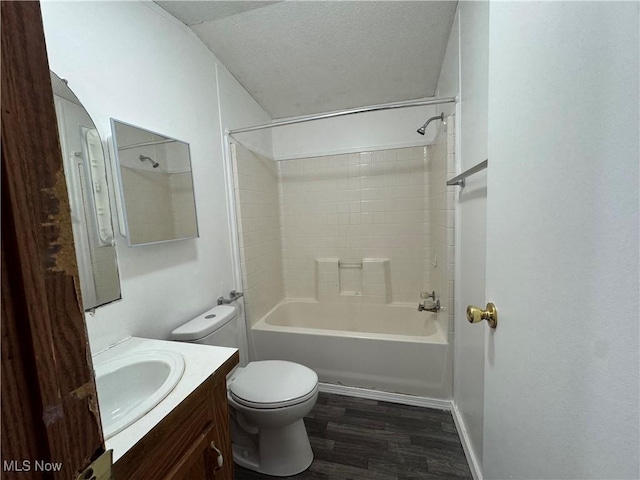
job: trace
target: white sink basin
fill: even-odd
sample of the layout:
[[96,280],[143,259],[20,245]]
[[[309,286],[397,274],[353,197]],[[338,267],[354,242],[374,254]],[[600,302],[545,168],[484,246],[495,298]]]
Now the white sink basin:
[[96,381],[101,418],[105,439],[112,437],[139,419],[162,401],[176,385],[182,376],[185,368],[184,360],[179,353],[165,351],[147,351],[130,354],[95,365]]

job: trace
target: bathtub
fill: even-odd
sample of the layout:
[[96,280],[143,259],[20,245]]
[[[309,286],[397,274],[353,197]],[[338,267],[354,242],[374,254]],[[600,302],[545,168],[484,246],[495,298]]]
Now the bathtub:
[[282,359],[303,364],[316,371],[321,382],[448,400],[452,393],[452,351],[447,334],[433,313],[418,312],[416,306],[400,305],[329,304],[312,301],[298,301],[284,300],[251,327],[251,338],[256,360]]

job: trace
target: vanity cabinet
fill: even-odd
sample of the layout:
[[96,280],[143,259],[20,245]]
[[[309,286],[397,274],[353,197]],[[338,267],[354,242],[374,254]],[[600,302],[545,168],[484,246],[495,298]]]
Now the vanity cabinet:
[[[230,437],[228,404],[226,394],[226,375],[237,365],[239,358],[237,352],[217,370],[121,458],[114,465],[114,480],[233,480],[233,463]],[[218,466],[218,456],[222,454],[222,467]]]

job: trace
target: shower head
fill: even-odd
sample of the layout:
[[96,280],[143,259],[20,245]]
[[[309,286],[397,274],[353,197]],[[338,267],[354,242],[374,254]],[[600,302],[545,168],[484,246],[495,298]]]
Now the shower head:
[[420,135],[424,135],[427,127],[430,123],[431,122],[438,119],[442,121],[444,120],[444,116],[442,112],[440,115],[429,118],[425,123],[425,124],[420,127],[417,131]]
[[159,163],[154,161],[154,160],[147,156],[141,155],[139,156],[139,160],[143,162],[143,161],[147,160],[151,162],[153,168],[155,168],[159,167]]

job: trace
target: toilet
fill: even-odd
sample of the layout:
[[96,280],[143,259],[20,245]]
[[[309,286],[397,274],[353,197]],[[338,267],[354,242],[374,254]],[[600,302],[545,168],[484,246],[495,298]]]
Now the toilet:
[[[298,363],[276,360],[250,362],[246,367],[236,367],[227,378],[227,396],[230,407],[232,444],[234,462],[243,467],[261,473],[274,476],[288,476],[300,473],[307,469],[313,460],[313,454],[302,418],[310,412],[316,402],[318,394],[318,377],[314,371]],[[171,340],[238,348],[236,308],[230,305],[219,305],[174,330]]]

